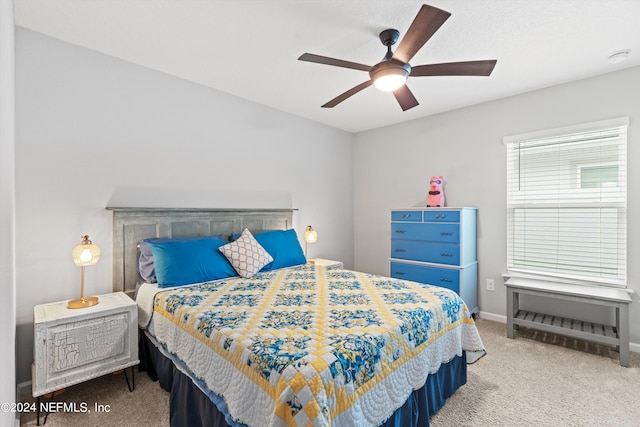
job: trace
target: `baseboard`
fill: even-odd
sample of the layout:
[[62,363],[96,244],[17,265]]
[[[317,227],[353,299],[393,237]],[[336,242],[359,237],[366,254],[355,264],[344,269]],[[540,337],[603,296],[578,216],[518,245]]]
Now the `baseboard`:
[[17,391],[16,398],[16,402],[20,401],[22,396],[29,396],[31,395],[32,385],[32,381],[26,381],[18,384],[17,386],[16,393]]
[[479,318],[506,324],[507,320],[506,316],[482,311],[480,311],[479,314]]
[[[506,324],[507,320],[506,316],[488,312],[480,311],[478,314],[479,318]],[[640,343],[629,342],[629,348],[630,352],[640,353]]]
[[[16,389],[16,397],[15,402],[20,402],[23,395],[24,396],[31,395],[32,385],[32,381],[21,382],[21,383],[17,384]],[[20,411],[16,411],[15,427],[20,427]]]

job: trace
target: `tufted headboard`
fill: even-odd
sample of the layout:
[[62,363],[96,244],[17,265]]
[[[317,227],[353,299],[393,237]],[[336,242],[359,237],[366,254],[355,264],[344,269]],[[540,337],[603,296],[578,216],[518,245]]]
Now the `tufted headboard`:
[[137,271],[137,245],[142,239],[157,237],[186,237],[205,236],[222,234],[227,237],[234,233],[241,233],[246,227],[254,234],[269,230],[284,230],[292,228],[292,218],[294,209],[199,209],[159,208],[120,208],[108,207],[113,213],[113,292],[122,291],[133,297],[138,280]]

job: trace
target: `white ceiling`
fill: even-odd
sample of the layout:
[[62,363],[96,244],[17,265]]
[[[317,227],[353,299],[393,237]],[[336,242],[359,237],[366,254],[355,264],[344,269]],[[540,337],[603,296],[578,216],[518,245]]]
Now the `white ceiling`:
[[[428,4],[449,11],[452,15],[411,61],[411,65],[497,58],[497,64],[491,77],[409,77],[408,86],[421,104],[403,113],[392,94],[370,87],[331,109],[319,108],[322,104],[369,78],[366,72],[298,61],[297,57],[306,52],[372,65],[383,59],[385,48],[378,39],[379,32],[387,28],[397,28],[403,36],[424,1],[405,0],[14,0],[15,24],[62,40],[214,88],[268,106],[351,132],[358,132],[634,66],[640,65],[640,0],[427,0]],[[625,62],[613,65],[606,60],[613,52],[631,48],[631,53]]]

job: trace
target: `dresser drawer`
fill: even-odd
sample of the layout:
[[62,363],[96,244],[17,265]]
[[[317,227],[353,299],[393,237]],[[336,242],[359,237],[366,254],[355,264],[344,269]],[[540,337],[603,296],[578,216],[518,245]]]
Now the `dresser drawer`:
[[424,210],[424,222],[460,222],[460,211],[436,210]]
[[418,223],[391,223],[391,235],[392,239],[424,241],[447,243],[460,243],[460,228],[459,224],[448,224]]
[[436,244],[425,242],[406,240],[397,240],[393,239],[391,245],[391,257],[415,261],[430,262],[451,265],[460,265],[460,246],[453,244]]
[[390,268],[391,272],[391,277],[395,278],[408,280],[443,287],[454,291],[460,294],[460,274],[459,270],[412,264],[397,262],[391,262]]
[[414,211],[408,210],[410,211],[391,211],[391,221],[405,221],[418,222],[422,222],[422,215],[423,215],[422,211]]

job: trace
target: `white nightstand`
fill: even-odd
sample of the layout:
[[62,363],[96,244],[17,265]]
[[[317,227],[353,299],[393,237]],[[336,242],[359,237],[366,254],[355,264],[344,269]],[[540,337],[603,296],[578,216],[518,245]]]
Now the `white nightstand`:
[[309,263],[317,265],[326,267],[328,269],[344,269],[343,262],[319,258],[313,258],[308,260]]
[[[67,308],[67,301],[38,305],[34,307],[34,363],[32,367],[32,395],[38,398],[45,394],[116,371],[131,367],[138,364],[137,327],[137,304],[122,291],[98,296],[99,304],[88,308],[74,309]],[[133,390],[130,384],[129,389]]]

